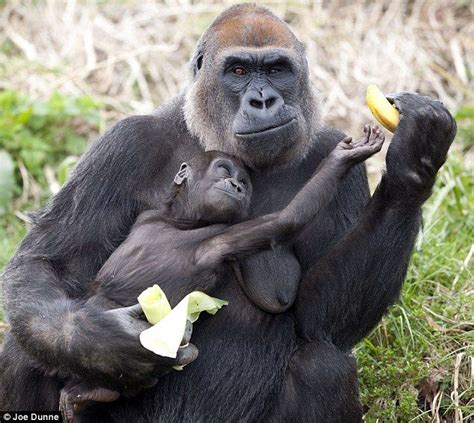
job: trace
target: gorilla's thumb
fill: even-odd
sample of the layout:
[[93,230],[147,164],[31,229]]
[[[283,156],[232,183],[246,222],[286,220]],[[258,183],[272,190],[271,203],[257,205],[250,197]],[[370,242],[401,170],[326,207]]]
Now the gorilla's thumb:
[[196,346],[192,344],[188,344],[188,345],[184,347],[180,347],[178,350],[176,360],[176,365],[177,365],[181,366],[186,365],[194,361],[198,356],[199,352]]

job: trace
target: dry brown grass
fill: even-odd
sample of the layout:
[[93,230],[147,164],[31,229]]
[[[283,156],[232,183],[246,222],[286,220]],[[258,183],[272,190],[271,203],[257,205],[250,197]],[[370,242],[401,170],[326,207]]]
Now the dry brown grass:
[[[147,113],[182,89],[187,73],[187,63],[197,39],[218,13],[233,2],[207,1],[202,2],[178,1],[147,2],[133,1],[108,2],[48,0],[44,1],[8,1],[0,16],[0,43],[4,46],[0,52],[0,87],[24,91],[36,97],[45,97],[55,90],[72,94],[88,94],[102,100],[107,106],[107,120],[115,120],[126,114]],[[371,117],[364,101],[366,85],[376,83],[385,91],[416,91],[440,98],[452,110],[465,103],[474,102],[471,77],[474,61],[474,42],[473,3],[468,0],[357,1],[333,0],[329,1],[283,1],[263,2],[288,22],[306,45],[315,87],[325,99],[322,112],[327,121],[355,136]],[[369,170],[380,169],[382,162],[380,158],[369,163]]]
[[[142,2],[107,2],[99,7],[95,2],[63,1],[9,1],[2,11],[0,23],[0,42],[8,41],[10,48],[1,52],[0,59],[2,74],[1,87],[19,89],[36,96],[46,96],[55,90],[73,94],[85,93],[101,97],[116,113],[147,112],[181,90],[186,72],[186,64],[196,40],[211,20],[231,2],[206,1],[195,4],[186,1]],[[435,95],[454,110],[460,103],[473,100],[469,77],[474,63],[473,6],[471,1],[380,1],[372,2],[335,0],[327,2],[264,2],[286,20],[306,44],[315,86],[325,97],[323,113],[329,121],[347,130],[355,129],[370,116],[363,104],[366,85],[375,81],[382,89],[390,91],[410,90]]]

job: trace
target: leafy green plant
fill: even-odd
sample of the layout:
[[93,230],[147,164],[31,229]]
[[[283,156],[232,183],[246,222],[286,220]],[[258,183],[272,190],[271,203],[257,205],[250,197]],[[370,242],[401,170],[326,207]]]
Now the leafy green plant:
[[[76,97],[69,97],[55,92],[48,100],[35,100],[14,91],[2,91],[0,95],[0,149],[6,151],[14,161],[16,170],[21,166],[25,168],[28,174],[43,187],[48,186],[44,171],[45,165],[55,169],[56,165],[69,156],[78,156],[84,151],[87,145],[87,137],[92,133],[96,133],[100,125],[99,103],[86,96]],[[16,195],[20,192],[19,188],[21,184],[20,172],[16,171]],[[63,171],[61,178],[63,183],[65,176]]]
[[465,150],[474,147],[474,106],[464,105],[455,113],[454,117],[458,123],[458,137],[461,141]]
[[12,159],[10,155],[5,151],[0,150],[0,216],[3,216],[6,212],[14,193],[15,184],[14,177],[14,164]]

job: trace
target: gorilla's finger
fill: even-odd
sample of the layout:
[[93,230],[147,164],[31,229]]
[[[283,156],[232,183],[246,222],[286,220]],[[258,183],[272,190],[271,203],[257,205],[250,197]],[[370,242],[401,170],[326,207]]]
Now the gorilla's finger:
[[66,423],[74,423],[74,405],[70,400],[69,395],[63,392],[61,392],[59,404],[59,409],[61,412],[63,420]]
[[365,139],[367,141],[369,140],[371,135],[372,129],[370,125],[366,124],[364,127]]
[[175,360],[175,364],[178,365],[186,365],[192,362],[197,358],[199,353],[197,348],[194,344],[189,344],[185,347],[180,347],[178,350],[177,356]]
[[408,92],[404,91],[402,92],[385,94],[386,99],[401,113],[403,113],[405,106],[410,102],[410,98],[413,97],[420,97],[418,93],[414,92]]
[[192,335],[193,327],[191,321],[187,320],[186,325],[185,331],[181,344],[181,346],[184,346],[188,344],[190,340]]
[[397,95],[397,93],[387,93],[386,95],[385,93],[385,98],[390,102],[388,103],[394,104],[394,100]]
[[120,396],[119,392],[108,389],[103,387],[99,387],[93,389],[89,391],[83,392],[81,396],[81,400],[75,402],[74,407],[75,412],[80,412],[88,408],[96,402],[107,403],[112,402],[117,400]]
[[124,309],[124,311],[126,311],[131,315],[138,317],[143,314],[143,311],[141,306],[138,302],[136,305],[131,306]]

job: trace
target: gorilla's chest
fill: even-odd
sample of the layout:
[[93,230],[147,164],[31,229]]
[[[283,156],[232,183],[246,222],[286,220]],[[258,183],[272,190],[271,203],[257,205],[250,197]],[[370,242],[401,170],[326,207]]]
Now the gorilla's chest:
[[[293,240],[288,245],[278,245],[272,249],[251,256],[239,262],[238,271],[238,277],[248,297],[255,302],[261,305],[265,311],[277,313],[287,310],[293,303],[296,297],[301,277],[301,265],[294,252],[294,245],[297,240]],[[301,169],[282,172],[266,176],[253,174],[254,191],[252,205],[252,217],[258,216],[282,210],[294,197],[299,190],[303,187],[311,172],[303,167]]]

